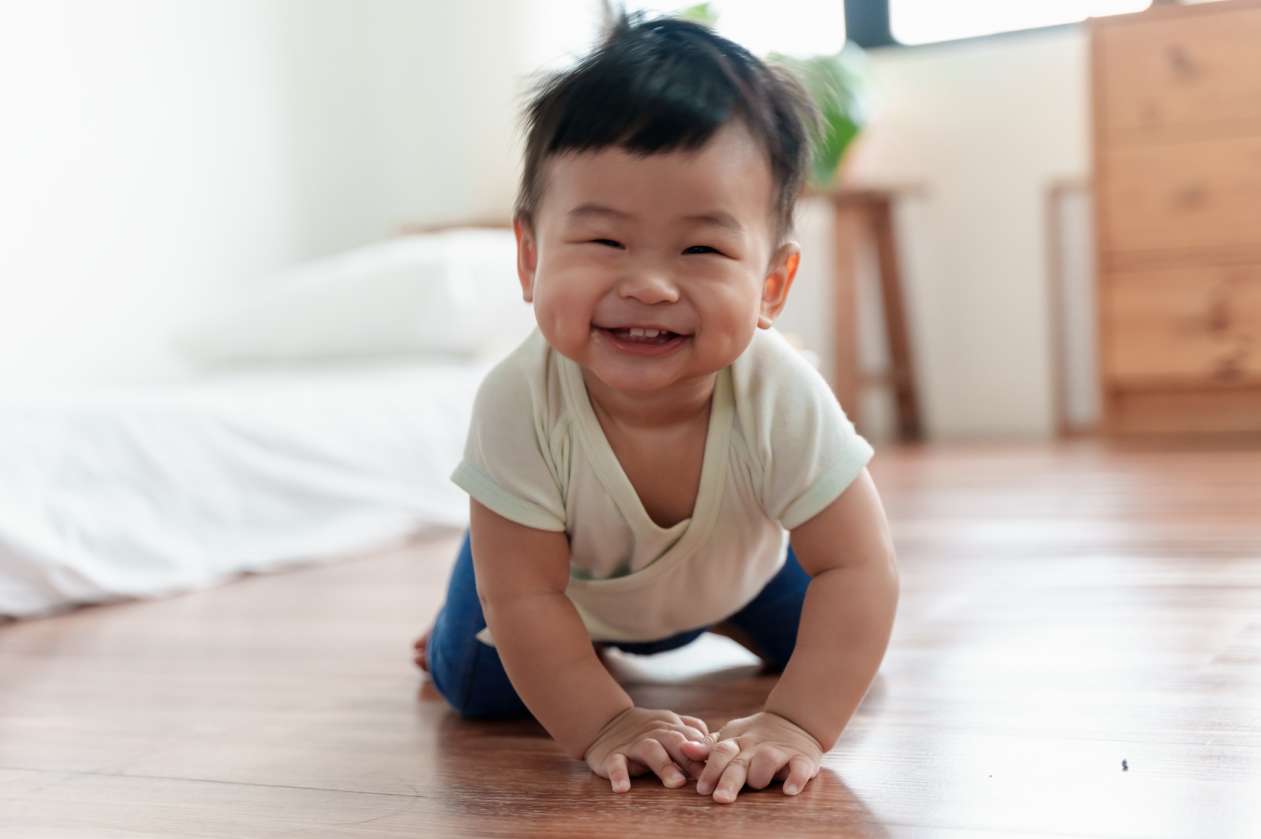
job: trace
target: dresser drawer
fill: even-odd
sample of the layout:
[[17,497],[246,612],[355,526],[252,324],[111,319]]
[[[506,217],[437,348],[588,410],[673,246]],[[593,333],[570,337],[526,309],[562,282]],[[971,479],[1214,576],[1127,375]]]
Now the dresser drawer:
[[1096,25],[1094,42],[1101,128],[1106,143],[1153,140],[1165,135],[1172,137],[1204,136],[1223,132],[1235,133],[1248,124],[1261,134],[1261,4],[1213,5],[1176,14],[1158,13],[1129,18],[1101,19]]
[[1146,391],[1140,390],[1111,392],[1106,396],[1108,406],[1106,427],[1110,432],[1124,434],[1246,433],[1253,436],[1261,431],[1261,389],[1231,388],[1213,388]]
[[1261,135],[1236,139],[1107,149],[1099,152],[1102,253],[1193,251],[1261,255]]
[[1105,381],[1115,385],[1132,386],[1195,384],[1222,385],[1261,382],[1261,265],[1114,272],[1101,278],[1102,358]]

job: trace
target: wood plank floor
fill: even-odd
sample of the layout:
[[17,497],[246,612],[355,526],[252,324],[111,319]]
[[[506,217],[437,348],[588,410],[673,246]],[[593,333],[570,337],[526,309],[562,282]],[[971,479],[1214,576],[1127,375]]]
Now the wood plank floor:
[[[1244,446],[1189,449],[1075,443],[1051,447],[978,446],[881,451],[873,467],[892,519],[904,591],[890,652],[871,692],[817,779],[798,798],[748,790],[730,807],[641,778],[623,797],[560,753],[534,724],[462,722],[425,688],[409,660],[410,642],[438,605],[459,535],[446,532],[376,555],[235,582],[218,589],[159,601],[87,609],[56,618],[0,626],[0,835],[11,837],[607,836],[718,835],[1261,837],[1261,450]],[[610,663],[640,703],[704,716],[712,726],[757,708],[772,680],[754,677],[749,656],[727,640],[708,636],[687,649],[647,659],[618,656]]]

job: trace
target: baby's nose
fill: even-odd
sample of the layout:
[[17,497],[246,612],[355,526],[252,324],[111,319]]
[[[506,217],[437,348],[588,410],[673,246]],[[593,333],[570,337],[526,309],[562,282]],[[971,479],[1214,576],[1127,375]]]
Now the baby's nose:
[[676,285],[664,272],[642,271],[627,277],[621,282],[619,290],[622,297],[636,300],[651,305],[667,302],[676,302],[679,298],[679,293]]

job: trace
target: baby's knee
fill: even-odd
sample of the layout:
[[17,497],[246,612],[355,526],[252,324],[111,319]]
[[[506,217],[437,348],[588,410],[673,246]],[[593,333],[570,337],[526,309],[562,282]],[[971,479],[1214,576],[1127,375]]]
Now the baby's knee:
[[449,668],[441,658],[435,662],[431,672],[435,687],[451,707],[465,719],[517,719],[530,715],[501,667],[493,667],[486,660],[481,650],[477,650],[471,661],[462,662],[462,667]]
[[529,717],[529,711],[515,694],[508,696],[500,694],[470,690],[465,695],[457,697],[446,696],[449,705],[464,719],[477,720],[509,720]]

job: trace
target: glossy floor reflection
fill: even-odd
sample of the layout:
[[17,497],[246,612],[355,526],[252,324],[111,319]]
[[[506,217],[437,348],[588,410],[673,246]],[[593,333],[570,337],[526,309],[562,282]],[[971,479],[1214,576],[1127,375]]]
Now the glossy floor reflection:
[[[772,790],[744,794],[732,807],[640,778],[625,797],[558,752],[534,723],[475,723],[458,720],[411,669],[409,644],[435,610],[459,534],[434,534],[400,550],[273,576],[247,578],[211,591],[161,601],[96,608],[46,620],[0,626],[0,826],[11,836],[608,836],[696,833],[733,836],[1261,836],[1261,451],[1254,447],[1179,449],[1082,443],[1055,447],[953,447],[881,452],[873,468],[891,516],[902,568],[903,596],[890,653],[871,692],[815,782],[795,800]],[[689,648],[649,658],[611,654],[608,662],[640,703],[704,716],[712,726],[755,709],[773,684],[733,642],[707,635]]]

